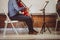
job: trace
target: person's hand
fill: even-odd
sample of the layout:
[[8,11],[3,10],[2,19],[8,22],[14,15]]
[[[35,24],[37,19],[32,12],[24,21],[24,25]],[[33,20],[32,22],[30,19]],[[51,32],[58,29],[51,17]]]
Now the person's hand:
[[26,9],[25,7],[20,7],[22,8],[21,12],[22,11]]
[[19,11],[19,14],[24,14],[24,12]]

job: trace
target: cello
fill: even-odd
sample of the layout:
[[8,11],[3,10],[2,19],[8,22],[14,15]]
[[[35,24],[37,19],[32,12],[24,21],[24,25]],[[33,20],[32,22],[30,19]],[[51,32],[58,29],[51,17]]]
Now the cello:
[[20,11],[24,13],[23,14],[26,16],[29,16],[29,14],[28,10],[26,6],[21,0],[17,0],[18,7],[25,7],[25,9]]

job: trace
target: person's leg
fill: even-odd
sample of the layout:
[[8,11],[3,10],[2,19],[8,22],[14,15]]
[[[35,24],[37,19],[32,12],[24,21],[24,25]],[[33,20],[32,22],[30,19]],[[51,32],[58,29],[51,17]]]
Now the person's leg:
[[57,12],[60,17],[60,9],[58,10],[57,11]]
[[28,16],[21,15],[17,15],[11,18],[13,20],[25,21],[28,27],[29,31],[29,33],[33,32],[34,31],[37,33],[33,28],[33,23],[32,19]]

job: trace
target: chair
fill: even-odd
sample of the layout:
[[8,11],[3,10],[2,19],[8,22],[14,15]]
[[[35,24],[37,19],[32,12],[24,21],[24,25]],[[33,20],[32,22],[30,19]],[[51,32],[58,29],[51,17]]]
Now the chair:
[[56,21],[55,32],[57,30],[58,22],[60,21],[60,17],[58,13],[57,12],[57,17]]
[[13,24],[15,22],[19,22],[16,20],[10,20],[10,19],[6,12],[5,13],[5,9],[4,12],[6,16],[5,25],[3,35],[5,37],[8,24],[9,22],[11,24],[14,31],[18,36],[18,33],[16,29]]

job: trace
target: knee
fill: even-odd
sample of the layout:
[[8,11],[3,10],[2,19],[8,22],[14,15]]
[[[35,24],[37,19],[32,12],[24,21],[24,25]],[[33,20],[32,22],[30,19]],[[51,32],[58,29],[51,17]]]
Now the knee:
[[31,17],[27,17],[27,19],[31,19]]
[[32,21],[32,18],[31,17],[27,17],[26,21],[27,20],[28,21]]

